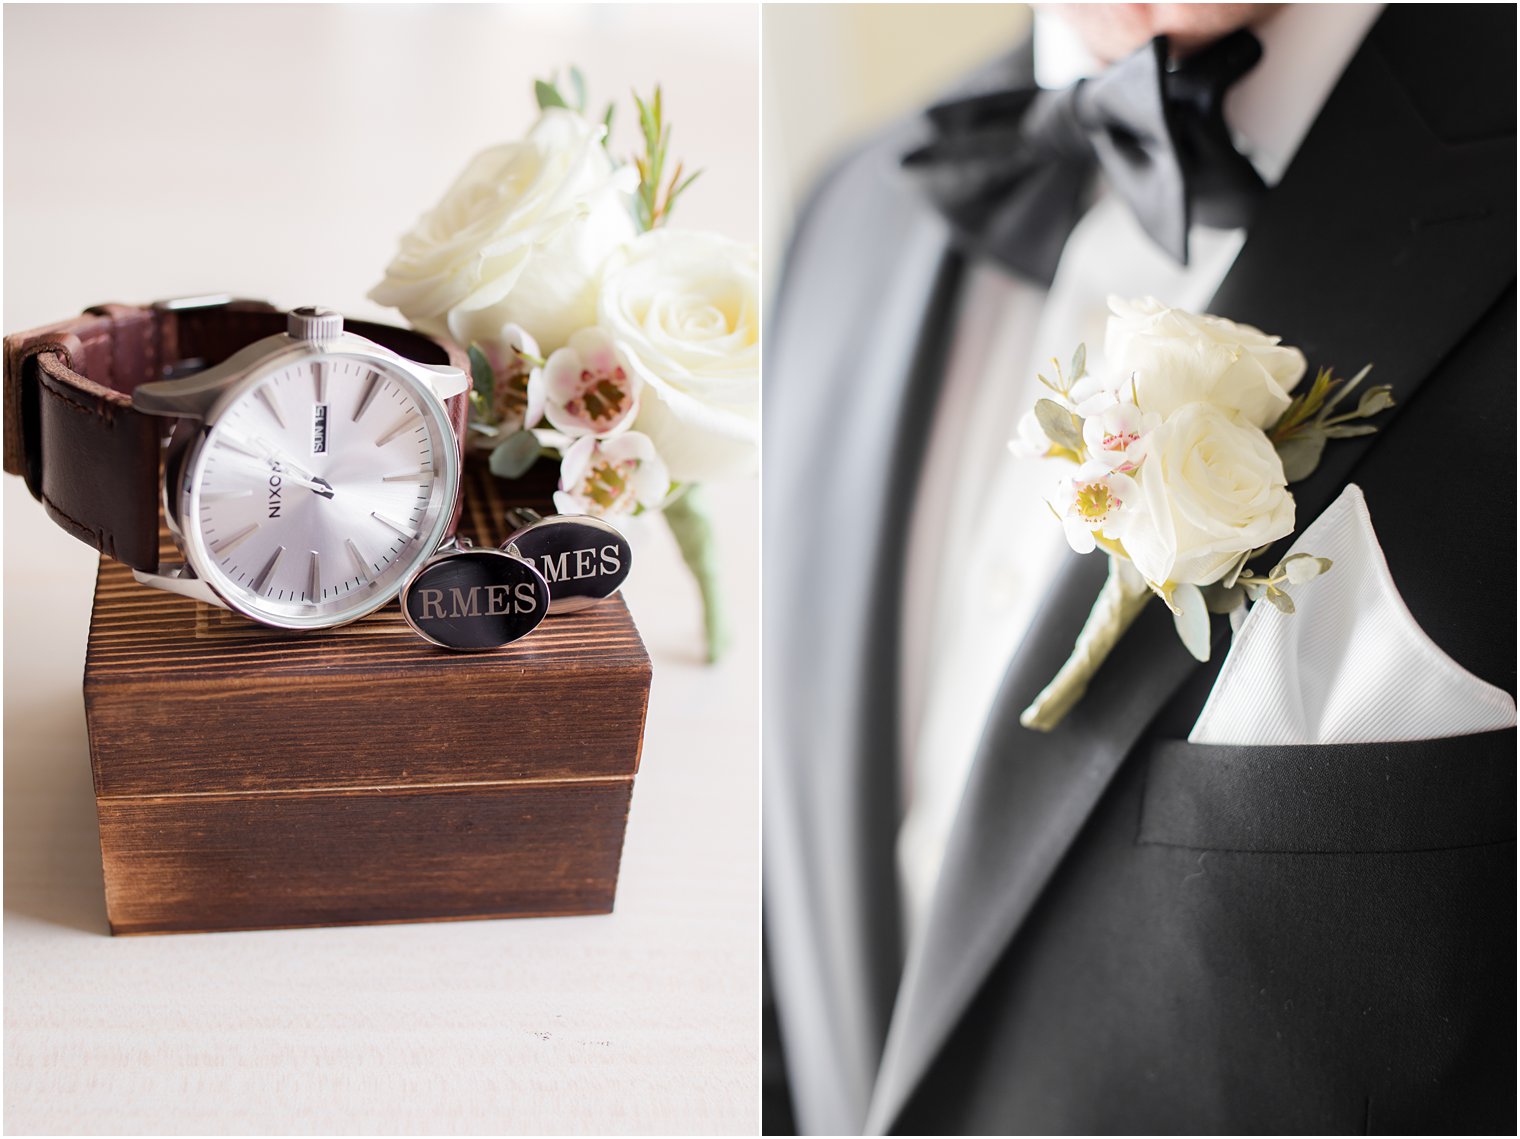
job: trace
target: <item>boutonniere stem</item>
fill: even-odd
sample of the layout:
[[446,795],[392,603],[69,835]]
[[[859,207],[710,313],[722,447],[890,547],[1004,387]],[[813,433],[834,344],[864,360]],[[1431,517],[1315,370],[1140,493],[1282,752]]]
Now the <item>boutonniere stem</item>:
[[1154,594],[1143,579],[1126,561],[1110,556],[1107,578],[1067,660],[1051,681],[1019,717],[1023,727],[1041,731],[1051,731],[1082,698],[1091,679]]

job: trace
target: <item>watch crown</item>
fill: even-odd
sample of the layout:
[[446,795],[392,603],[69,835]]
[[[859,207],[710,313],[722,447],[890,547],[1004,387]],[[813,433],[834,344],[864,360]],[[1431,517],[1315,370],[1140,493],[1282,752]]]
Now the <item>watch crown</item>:
[[335,339],[343,332],[343,319],[341,314],[328,309],[310,306],[306,306],[290,311],[287,320],[287,333],[292,339],[308,341],[325,341]]

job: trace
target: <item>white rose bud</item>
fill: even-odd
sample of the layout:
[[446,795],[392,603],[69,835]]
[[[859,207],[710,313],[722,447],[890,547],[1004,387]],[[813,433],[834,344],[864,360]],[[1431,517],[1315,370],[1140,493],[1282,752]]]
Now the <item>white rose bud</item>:
[[1209,584],[1221,579],[1243,551],[1266,545],[1293,532],[1294,506],[1277,452],[1263,432],[1209,402],[1182,405],[1136,444],[1141,462],[1136,478],[1141,492],[1140,516],[1130,522],[1123,539],[1126,551],[1145,579],[1160,586],[1169,583]]
[[1248,423],[1264,429],[1273,425],[1290,403],[1289,394],[1305,373],[1307,360],[1298,349],[1280,345],[1280,338],[1219,317],[1168,308],[1152,297],[1133,301],[1111,296],[1105,343],[1106,364],[1113,375],[1133,379],[1136,401],[1143,411],[1167,416],[1185,404],[1205,400],[1237,413]]
[[599,308],[599,325],[615,340],[644,384],[635,429],[651,437],[673,480],[683,483],[751,474],[758,463],[760,358],[758,262],[755,249],[714,234],[680,230],[657,230],[645,234],[610,258],[604,273]]
[[563,345],[576,329],[594,323],[597,275],[609,252],[635,235],[628,199],[638,180],[635,170],[615,167],[601,143],[606,129],[564,108],[549,108],[523,141],[495,146],[477,154],[441,200],[403,239],[382,283],[368,294],[376,302],[398,308],[417,328],[466,344],[492,337],[509,321],[524,328],[548,353]]

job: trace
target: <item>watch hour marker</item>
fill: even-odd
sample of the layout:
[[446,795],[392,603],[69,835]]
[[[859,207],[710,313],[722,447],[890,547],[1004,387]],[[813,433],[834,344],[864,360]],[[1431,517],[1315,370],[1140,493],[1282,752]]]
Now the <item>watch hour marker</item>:
[[352,417],[352,421],[356,422],[364,415],[382,386],[380,375],[373,371],[369,371],[369,381]]
[[256,394],[266,406],[282,430],[286,427],[286,423],[270,387],[266,385],[257,390]]
[[325,361],[317,361],[312,364],[315,389],[315,401],[320,404],[326,403],[327,367]]
[[358,572],[361,579],[366,578],[369,572],[368,566],[353,540],[347,538],[345,545]]
[[400,435],[415,423],[420,417],[414,412],[409,414],[374,441],[376,447],[384,446]]
[[420,471],[412,470],[384,476],[382,482],[416,482],[420,481],[419,477]]
[[220,554],[227,552],[239,544],[258,529],[259,523],[254,523],[235,533],[211,544],[210,548],[213,553]]
[[320,590],[320,559],[318,551],[310,551],[308,594],[311,600],[316,600]]
[[250,489],[237,490],[203,491],[200,498],[203,503],[230,500],[251,497],[254,492]]
[[282,545],[277,547],[251,584],[251,589],[255,592],[262,592],[265,585],[274,572],[282,558],[286,548]]
[[406,538],[411,539],[417,537],[417,532],[409,529],[385,516],[377,512],[372,512],[372,517],[385,526]]

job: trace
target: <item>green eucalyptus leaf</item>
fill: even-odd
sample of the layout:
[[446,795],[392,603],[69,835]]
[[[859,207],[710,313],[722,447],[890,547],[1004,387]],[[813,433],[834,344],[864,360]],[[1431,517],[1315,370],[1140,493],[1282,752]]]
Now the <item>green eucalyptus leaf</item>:
[[1185,647],[1198,661],[1208,661],[1210,652],[1209,623],[1208,610],[1204,596],[1198,586],[1184,583],[1175,587],[1172,596],[1175,628]]
[[1321,459],[1327,438],[1324,429],[1307,429],[1277,444],[1278,453],[1283,465],[1285,478],[1291,483],[1307,478],[1317,467]]
[[1217,583],[1202,589],[1203,598],[1209,613],[1227,614],[1243,606],[1246,600],[1244,589],[1238,586],[1230,587]]
[[1391,388],[1387,385],[1371,388],[1363,394],[1357,408],[1357,414],[1364,418],[1375,415],[1393,406],[1395,402],[1393,398]]
[[1378,427],[1374,425],[1337,424],[1322,429],[1326,438],[1331,439],[1339,439],[1370,435],[1378,432]]
[[1292,614],[1296,611],[1293,601],[1286,593],[1274,588],[1268,587],[1265,598],[1276,608],[1286,614]]
[[1085,343],[1079,343],[1074,353],[1071,363],[1070,383],[1074,384],[1086,374],[1086,352]]
[[587,99],[587,90],[584,76],[578,67],[572,66],[569,70],[569,77],[575,97],[575,110],[584,111]]
[[489,457],[489,470],[499,478],[514,479],[524,475],[540,456],[540,446],[532,431],[522,430],[515,433],[494,448]]
[[1035,405],[1035,413],[1039,425],[1051,441],[1074,452],[1080,451],[1083,445],[1080,429],[1080,421],[1066,408],[1052,400],[1040,398]]
[[566,101],[553,83],[542,80],[535,80],[534,89],[537,104],[542,111],[553,107],[568,108]]
[[488,422],[495,422],[494,401],[494,372],[484,351],[476,343],[469,346],[468,353],[473,383],[472,402],[476,406],[480,418]]
[[1292,586],[1302,584],[1328,571],[1333,563],[1330,559],[1322,558],[1304,553],[1291,555],[1282,562],[1274,573],[1281,572]]

